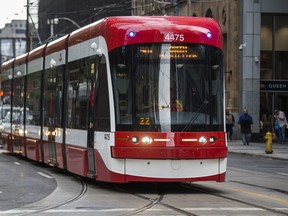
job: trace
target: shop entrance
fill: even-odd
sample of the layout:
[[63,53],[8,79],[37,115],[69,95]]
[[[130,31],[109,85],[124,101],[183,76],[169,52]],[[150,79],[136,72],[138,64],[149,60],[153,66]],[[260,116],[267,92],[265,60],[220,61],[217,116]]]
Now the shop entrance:
[[288,92],[260,92],[260,119],[262,126],[261,132],[264,137],[265,133],[270,130],[270,131],[274,132],[274,113],[273,113],[275,109],[281,110],[285,112],[287,119],[288,117]]

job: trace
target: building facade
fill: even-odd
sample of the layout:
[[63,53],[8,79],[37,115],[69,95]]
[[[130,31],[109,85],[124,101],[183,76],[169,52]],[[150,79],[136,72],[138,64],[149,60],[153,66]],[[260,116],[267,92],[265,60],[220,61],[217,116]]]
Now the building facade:
[[288,36],[288,1],[282,0],[275,1],[262,0],[260,11],[261,13],[260,38],[260,88],[260,104],[264,110],[266,109],[271,110],[278,109],[283,110],[288,117],[288,44],[287,40]]
[[12,20],[12,22],[11,23],[7,23],[4,28],[0,30],[0,55],[1,63],[10,59],[16,56],[18,56],[26,52],[26,20]]
[[[288,45],[287,41],[288,35],[288,0],[239,0],[175,0],[167,1],[161,0],[132,0],[132,15],[155,15],[188,16],[197,16],[212,17],[218,20],[223,32],[223,37],[226,93],[225,98],[226,107],[232,111],[237,120],[241,112],[243,107],[247,107],[254,120],[253,131],[255,139],[263,137],[262,119],[263,113],[269,113],[273,121],[273,109],[279,109],[284,111],[288,114]],[[235,136],[240,136],[235,129]]]

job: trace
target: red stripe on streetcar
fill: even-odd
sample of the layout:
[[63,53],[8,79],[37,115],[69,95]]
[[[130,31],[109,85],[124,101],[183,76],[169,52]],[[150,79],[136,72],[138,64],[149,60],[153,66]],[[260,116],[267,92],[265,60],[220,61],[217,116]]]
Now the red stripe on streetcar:
[[180,159],[178,158],[185,159],[196,159],[227,158],[227,147],[185,147],[178,148],[156,147],[112,147],[112,157],[116,158],[120,158],[149,159]]

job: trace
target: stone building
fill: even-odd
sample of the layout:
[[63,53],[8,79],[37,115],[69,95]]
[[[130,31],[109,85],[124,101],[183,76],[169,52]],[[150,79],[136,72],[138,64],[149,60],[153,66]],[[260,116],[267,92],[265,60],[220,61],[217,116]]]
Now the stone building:
[[[254,117],[253,133],[255,133],[254,138],[260,138],[257,135],[263,136],[262,129],[261,117],[264,112],[272,113],[275,108],[283,110],[288,114],[288,45],[287,41],[288,35],[288,0],[182,0],[132,0],[132,15],[157,15],[180,16],[196,16],[213,17],[218,21],[222,29],[223,33],[225,83],[226,87],[225,98],[226,107],[230,109],[237,119],[241,113],[244,106],[248,108],[249,112]],[[240,136],[236,132],[235,136]]]

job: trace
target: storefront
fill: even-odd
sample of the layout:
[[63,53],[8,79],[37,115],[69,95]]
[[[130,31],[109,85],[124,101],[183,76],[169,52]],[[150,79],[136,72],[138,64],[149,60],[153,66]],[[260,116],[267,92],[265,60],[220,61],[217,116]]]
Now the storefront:
[[288,44],[287,40],[288,36],[288,15],[276,14],[268,14],[262,13],[261,18],[261,52],[260,85],[260,109],[261,107],[260,115],[263,114],[263,110],[268,110],[272,113],[274,109],[282,110],[288,115]]

